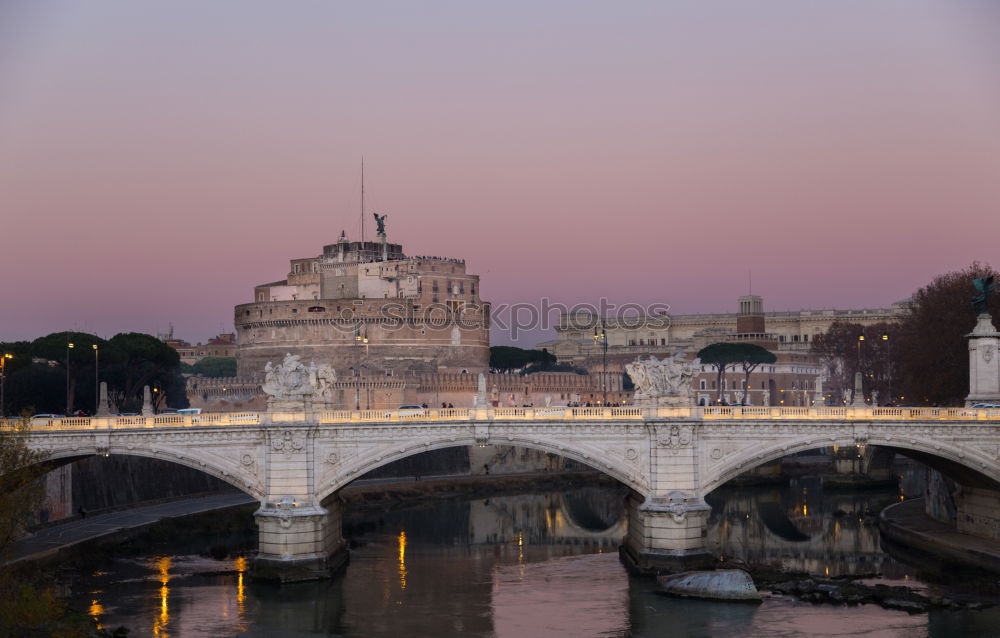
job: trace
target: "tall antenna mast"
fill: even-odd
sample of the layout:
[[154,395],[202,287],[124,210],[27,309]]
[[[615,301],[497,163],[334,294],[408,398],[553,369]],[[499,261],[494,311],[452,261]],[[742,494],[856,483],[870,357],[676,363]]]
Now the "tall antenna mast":
[[364,167],[364,159],[362,155],[361,162],[361,208],[360,212],[361,222],[361,240],[363,245],[365,238],[365,190]]

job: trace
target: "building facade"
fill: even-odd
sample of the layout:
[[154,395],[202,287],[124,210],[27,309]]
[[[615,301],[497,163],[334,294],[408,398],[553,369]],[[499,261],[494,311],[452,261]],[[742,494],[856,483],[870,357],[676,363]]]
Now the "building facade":
[[[677,315],[661,314],[619,318],[580,313],[562,315],[556,329],[557,339],[537,344],[556,356],[558,361],[585,368],[593,375],[605,375],[610,378],[621,377],[626,363],[648,356],[665,357],[682,351],[692,361],[701,347],[720,342],[754,343],[771,351],[778,358],[774,364],[760,366],[750,375],[745,401],[753,405],[806,406],[827,401],[825,366],[810,349],[811,343],[837,321],[866,325],[897,321],[905,311],[905,301],[887,308],[840,310],[834,309],[764,312],[762,296],[748,295],[739,298],[738,311],[733,313]],[[743,402],[745,375],[741,369],[728,370],[722,380],[721,393],[715,368],[705,365],[694,381],[694,399],[698,404]]]
[[160,335],[160,340],[177,351],[182,363],[192,365],[202,359],[209,357],[224,357],[231,358],[236,356],[237,348],[236,337],[235,333],[222,333],[210,339],[204,344],[199,343],[193,345],[183,340],[174,338],[171,333],[167,335]]
[[444,257],[406,256],[401,245],[386,243],[384,234],[375,242],[351,242],[343,232],[338,242],[325,246],[319,256],[291,260],[287,279],[254,287],[254,301],[235,307],[238,375],[242,377],[261,375],[267,362],[278,362],[288,353],[300,355],[305,362],[326,363],[353,376],[393,376],[410,373],[457,373],[476,374],[487,370],[489,359],[489,304],[479,297],[479,276],[467,272],[464,260]]

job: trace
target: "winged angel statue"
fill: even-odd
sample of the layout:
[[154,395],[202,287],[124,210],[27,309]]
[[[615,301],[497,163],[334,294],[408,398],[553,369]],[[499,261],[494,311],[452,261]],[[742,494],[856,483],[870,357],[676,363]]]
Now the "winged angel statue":
[[987,306],[989,296],[995,287],[993,275],[989,277],[974,279],[973,284],[978,293],[973,297],[971,301],[974,309],[977,314],[987,314],[988,310]]

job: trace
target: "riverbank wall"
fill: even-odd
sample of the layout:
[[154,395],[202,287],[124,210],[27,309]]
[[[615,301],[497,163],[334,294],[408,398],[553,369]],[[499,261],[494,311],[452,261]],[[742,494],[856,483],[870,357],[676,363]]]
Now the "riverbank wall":
[[883,538],[891,542],[960,564],[967,567],[1000,573],[1000,541],[973,536],[960,532],[955,528],[928,515],[925,510],[925,499],[917,498],[894,504],[884,509],[879,516],[879,528]]

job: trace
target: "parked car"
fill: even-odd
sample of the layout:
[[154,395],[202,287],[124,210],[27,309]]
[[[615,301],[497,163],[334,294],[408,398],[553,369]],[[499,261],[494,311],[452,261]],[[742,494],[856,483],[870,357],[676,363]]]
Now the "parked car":
[[44,413],[42,414],[36,414],[31,417],[32,424],[41,424],[44,422],[50,421],[53,419],[60,419],[64,418],[64,415],[58,414],[50,414]]
[[992,409],[996,409],[1000,408],[1000,404],[996,403],[978,403],[973,405],[969,407],[975,408]]
[[426,414],[426,410],[420,405],[403,405],[398,408],[397,412],[399,416],[422,416]]

